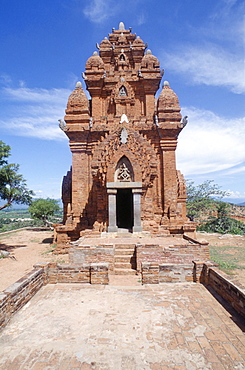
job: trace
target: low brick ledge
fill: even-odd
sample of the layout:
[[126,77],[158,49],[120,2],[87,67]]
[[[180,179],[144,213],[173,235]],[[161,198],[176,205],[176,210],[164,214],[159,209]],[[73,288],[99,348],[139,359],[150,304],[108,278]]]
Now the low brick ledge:
[[109,263],[83,263],[61,264],[53,262],[48,262],[46,263],[40,263],[35,265],[34,267],[40,267],[44,268],[45,278],[46,283],[81,283],[96,284],[109,285],[109,277],[108,273],[109,269]]
[[32,271],[25,275],[20,279],[16,282],[0,293],[0,327],[5,326],[14,314],[28,302],[39,290],[44,284],[44,268],[34,268]]
[[220,296],[227,302],[245,319],[245,289],[242,285],[238,285],[230,280],[229,276],[224,273],[217,268],[208,264],[204,263],[203,266],[202,277],[201,281],[207,286],[210,287]]
[[4,327],[15,313],[21,308],[39,291],[41,287],[49,283],[77,283],[100,284],[106,285],[109,284],[109,279],[108,275],[109,263],[74,264],[61,264],[50,262],[34,264],[34,269],[25,275],[20,279],[0,293],[0,328]]
[[166,283],[193,282],[194,280],[194,268],[192,263],[160,263],[160,264],[152,262],[142,262],[141,267],[142,280],[142,284],[151,284]]
[[211,261],[207,262],[199,261],[192,261],[193,265],[187,264],[180,264],[166,263],[162,264],[151,262],[142,262],[142,284],[176,283],[181,282],[192,282],[201,283],[207,287],[211,287],[215,292],[234,308],[241,316],[245,318],[245,288],[238,283],[238,284],[230,280],[229,276],[218,269],[216,264]]

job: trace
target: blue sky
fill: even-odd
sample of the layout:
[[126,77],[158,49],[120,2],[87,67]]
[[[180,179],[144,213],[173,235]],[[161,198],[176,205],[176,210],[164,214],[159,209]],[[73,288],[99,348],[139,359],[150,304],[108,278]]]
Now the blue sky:
[[243,18],[245,7],[244,1],[234,0],[86,0],[0,0],[0,139],[12,147],[12,155],[8,161],[20,164],[20,171],[26,179],[29,188],[35,191],[37,197],[59,198],[62,178],[70,168],[71,156],[66,135],[58,128],[58,119],[63,118],[68,97],[85,68],[86,61],[96,49],[95,44],[100,42],[121,20],[146,42],[154,55],[158,57],[165,74],[162,81],[167,80],[179,97],[183,115],[189,115],[188,124],[180,134],[177,152],[177,167],[188,178],[193,180],[197,184],[209,179],[213,180],[225,190],[230,191],[230,197],[245,202],[245,120],[244,23]]

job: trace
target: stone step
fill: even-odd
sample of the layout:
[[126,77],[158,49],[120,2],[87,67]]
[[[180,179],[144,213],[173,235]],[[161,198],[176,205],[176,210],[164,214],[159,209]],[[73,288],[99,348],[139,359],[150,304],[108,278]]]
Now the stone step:
[[115,263],[120,262],[131,262],[136,263],[136,259],[135,256],[127,255],[116,255],[115,258]]
[[120,238],[132,238],[132,233],[117,233],[117,236],[115,237]]
[[132,269],[120,269],[118,268],[114,270],[114,274],[117,275],[136,275],[136,270]]
[[133,256],[135,251],[134,249],[115,249],[114,255],[128,255]]
[[135,249],[135,244],[115,244],[115,249]]
[[136,263],[124,262],[115,262],[114,267],[116,269],[133,269],[131,268],[136,267]]

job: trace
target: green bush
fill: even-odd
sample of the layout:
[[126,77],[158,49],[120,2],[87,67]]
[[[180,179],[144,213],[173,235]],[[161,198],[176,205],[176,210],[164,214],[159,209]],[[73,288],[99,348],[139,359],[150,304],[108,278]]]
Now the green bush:
[[232,234],[241,235],[245,235],[245,224],[240,221],[238,221],[229,217],[224,216],[224,217],[213,218],[213,219],[209,221],[198,227],[198,230],[201,231],[211,232],[215,232],[223,234],[227,233]]

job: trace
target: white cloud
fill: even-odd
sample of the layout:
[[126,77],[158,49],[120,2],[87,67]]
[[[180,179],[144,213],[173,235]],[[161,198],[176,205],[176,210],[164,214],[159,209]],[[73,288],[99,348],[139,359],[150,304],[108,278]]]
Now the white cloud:
[[141,12],[138,16],[137,21],[137,25],[140,26],[146,23],[146,18],[145,13]]
[[12,82],[12,81],[11,77],[7,74],[4,73],[0,75],[0,83],[6,86],[10,85]]
[[58,125],[58,119],[63,117],[67,102],[68,97],[72,91],[65,89],[41,89],[35,88],[31,89],[26,87],[12,88],[9,87],[2,90],[2,94],[5,100],[5,109],[7,113],[5,117],[3,111],[0,124],[5,130],[9,131],[13,135],[34,137],[49,140],[59,140],[66,139],[65,134],[60,129]]
[[244,199],[245,197],[245,192],[235,191],[229,190],[227,191],[229,195],[224,198],[226,199]]
[[92,22],[97,23],[102,23],[115,14],[116,14],[118,6],[115,1],[109,0],[93,0],[88,3],[90,4],[86,6],[83,11],[84,15]]
[[236,56],[215,46],[210,46],[205,48],[186,46],[180,49],[176,52],[169,54],[165,53],[162,58],[164,62],[165,67],[179,74],[185,74],[186,79],[188,78],[190,83],[199,84],[203,84],[213,86],[224,86],[229,88],[233,92],[239,94],[245,92],[245,80],[244,63],[243,59]]
[[[220,86],[225,87],[234,93],[240,94],[245,92],[245,76],[244,53],[244,38],[245,26],[244,19],[245,3],[238,0],[218,0],[207,18],[201,22],[197,27],[186,22],[186,30],[180,42],[175,44],[172,50],[168,52],[164,52],[161,59],[165,68],[184,77],[190,84],[202,84],[210,86]],[[191,40],[189,42],[184,40]]]
[[226,172],[227,175],[233,175],[243,173],[245,174],[245,167],[244,163],[234,168],[232,168],[227,171]]
[[34,89],[23,87],[22,86],[18,88],[13,88],[7,87],[3,89],[3,92],[11,99],[17,101],[21,101],[41,103],[48,103],[50,104],[59,102],[63,101],[65,97],[67,98],[71,92],[72,91],[70,91],[66,89],[53,89],[47,90],[49,89],[33,88]]
[[177,150],[178,167],[186,176],[205,174],[218,171],[242,172],[244,167],[245,157],[245,118],[225,119],[214,114],[213,112],[201,110],[192,107],[183,109],[184,113],[189,116],[189,121],[187,125],[180,134]]

